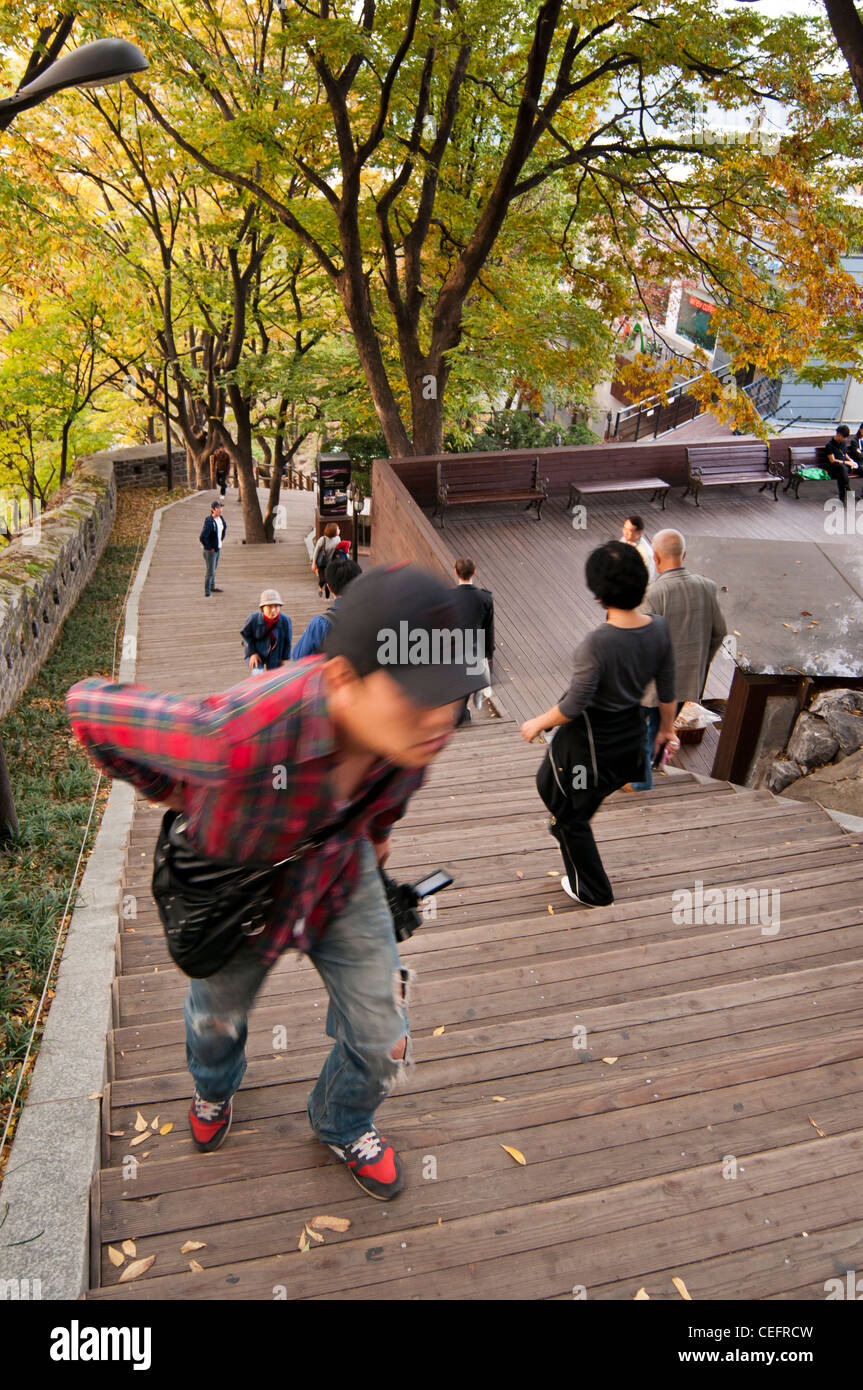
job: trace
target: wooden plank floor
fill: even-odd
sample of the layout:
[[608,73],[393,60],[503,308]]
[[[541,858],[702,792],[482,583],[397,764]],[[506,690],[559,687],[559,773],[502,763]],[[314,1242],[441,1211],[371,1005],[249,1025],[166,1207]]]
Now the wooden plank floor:
[[[642,1285],[653,1299],[678,1299],[671,1275],[682,1276],[693,1298],[824,1298],[823,1281],[861,1258],[863,1026],[859,1006],[863,969],[862,837],[848,836],[818,808],[672,773],[651,793],[612,796],[594,820],[616,895],[614,907],[589,912],[568,901],[559,888],[560,860],[532,781],[542,749],[524,745],[512,720],[478,719],[445,751],[394,837],[393,872],[405,881],[438,864],[451,870],[456,882],[403,954],[417,973],[411,1012],[416,1064],[379,1116],[403,1156],[408,1186],[392,1205],[367,1199],[308,1129],[304,1102],[329,1046],[324,1034],[325,994],[309,961],[288,953],[269,975],[250,1021],[248,1073],[235,1102],[234,1128],[224,1150],[208,1156],[193,1152],[186,1119],[191,1083],[183,1061],[182,978],[169,962],[148,889],[159,812],[139,803],[127,859],[125,890],[138,914],[121,922],[101,1171],[93,1191],[93,1299],[555,1299],[584,1285],[590,1298],[631,1299]],[[167,513],[142,606],[139,680],[198,693],[226,685],[235,673],[236,631],[261,587],[274,582],[300,628],[318,605],[299,539],[309,523],[307,498],[292,494],[283,549],[239,547],[235,526],[219,570],[226,594],[203,600],[197,541],[200,498]],[[696,883],[722,888],[739,886],[780,893],[778,932],[754,923],[677,924],[672,894]],[[320,1212],[349,1218],[350,1229],[301,1254],[297,1247],[304,1222]],[[153,1264],[142,1278],[122,1285],[107,1252],[129,1239]],[[218,599],[226,614],[207,648],[178,639]],[[131,1148],[137,1113],[172,1130]],[[502,1145],[521,1150],[527,1164],[516,1164]]]

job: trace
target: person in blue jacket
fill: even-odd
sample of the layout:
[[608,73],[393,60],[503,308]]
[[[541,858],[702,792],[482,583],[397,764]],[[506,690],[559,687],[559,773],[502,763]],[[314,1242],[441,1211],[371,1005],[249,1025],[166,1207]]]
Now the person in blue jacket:
[[259,610],[249,615],[241,632],[244,644],[244,655],[252,673],[276,669],[291,659],[292,629],[290,618],[281,611],[282,602],[277,590],[265,590],[261,595]]
[[294,649],[293,657],[294,661],[320,653],[331,626],[330,616],[338,606],[338,599],[350,582],[362,573],[360,566],[341,551],[336,551],[327,566],[325,573],[326,586],[336,595],[336,602],[323,614],[316,615],[311,621]]

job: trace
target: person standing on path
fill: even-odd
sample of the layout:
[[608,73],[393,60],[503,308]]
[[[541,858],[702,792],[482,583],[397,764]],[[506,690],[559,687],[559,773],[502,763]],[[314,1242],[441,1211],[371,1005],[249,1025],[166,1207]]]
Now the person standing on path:
[[651,758],[674,736],[674,659],[668,625],[662,617],[637,612],[645,592],[648,572],[633,546],[612,540],[591,553],[584,568],[588,586],[607,612],[606,624],[589,633],[576,650],[574,674],[569,688],[557,705],[521,725],[522,736],[530,743],[545,729],[558,729],[535,780],[540,797],[552,814],[551,833],[559,843],[566,872],[560,886],[569,897],[587,907],[609,906],[615,899],[599,854],[589,821],[607,796],[641,774],[645,757],[640,702],[646,683],[655,678],[659,690],[661,721]]
[[226,524],[222,516],[222,499],[217,499],[211,504],[210,515],[206,518],[199,538],[204,550],[205,572],[205,598],[211,594],[223,591],[215,586],[215,574],[226,532]]
[[[674,652],[676,679],[675,689],[676,713],[685,701],[697,702],[701,700],[711,662],[727,632],[727,625],[718,601],[718,588],[714,581],[685,569],[684,562],[686,552],[684,537],[677,530],[665,529],[654,537],[654,555],[658,578],[649,585],[641,608],[643,613],[661,615],[668,623]],[[642,697],[642,717],[644,724],[645,749],[650,750],[654,746],[660,718],[655,684],[651,683]],[[648,758],[645,778],[632,784],[634,790],[652,789],[652,760]]]
[[656,578],[657,572],[651,546],[644,533],[644,523],[640,515],[633,514],[625,518],[622,530],[621,540],[632,545],[637,549],[643,560],[648,574],[648,582],[652,582]]
[[[460,618],[460,627],[466,632],[473,631],[475,641],[474,652],[477,659],[486,663],[487,678],[486,687],[491,684],[491,666],[494,650],[494,602],[491,592],[474,584],[476,568],[471,558],[463,557],[457,559],[454,567],[457,580],[457,586],[454,595]],[[470,722],[469,697],[465,701],[464,710],[459,723]],[[475,701],[480,700],[477,694]]]
[[[73,731],[93,761],[110,776],[130,781],[144,796],[172,808],[171,834],[176,826],[194,855],[224,865],[270,865],[277,869],[267,920],[258,934],[243,937],[226,963],[204,979],[192,979],[185,1005],[187,1060],[196,1086],[189,1117],[195,1148],[209,1153],[223,1144],[232,1121],[232,1099],[245,1074],[248,1013],[271,967],[289,947],[308,953],[330,996],[325,1030],[334,1044],[307,1102],[309,1125],[367,1194],[386,1201],[400,1193],[404,1180],[399,1155],[375,1126],[375,1112],[410,1063],[406,970],[401,966],[392,917],[378,869],[388,857],[390,831],[452,735],[462,699],[483,681],[451,658],[440,637],[458,624],[450,591],[439,579],[409,566],[374,569],[351,584],[341,601],[324,655],[199,700],[91,678],[72,686],[65,700]],[[410,651],[399,640],[403,629],[411,631]]]
[[244,643],[244,656],[252,672],[273,670],[288,662],[291,658],[292,626],[290,618],[282,612],[282,602],[277,590],[266,590],[261,594],[259,610],[249,615],[240,634]]
[[318,537],[313,550],[311,565],[313,572],[317,572],[319,593],[322,598],[330,598],[330,591],[326,581],[326,569],[329,562],[340,543],[340,529],[337,523],[329,521],[324,528],[322,534]]

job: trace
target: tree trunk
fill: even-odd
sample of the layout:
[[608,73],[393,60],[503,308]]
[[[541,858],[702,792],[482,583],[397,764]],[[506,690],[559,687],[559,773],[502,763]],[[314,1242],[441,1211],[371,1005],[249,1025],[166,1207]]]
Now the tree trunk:
[[3,747],[0,739],[0,845],[8,844],[13,837],[17,836],[19,829]]
[[824,0],[827,17],[846,62],[853,83],[857,93],[859,104],[863,109],[863,25],[852,0]]
[[257,493],[252,450],[251,415],[250,405],[235,385],[230,385],[229,390],[230,401],[236,424],[236,444],[231,443],[226,446],[236,462],[240,487],[240,499],[245,531],[245,541],[249,544],[266,544],[267,538]]
[[61,453],[59,483],[62,485],[66,477],[68,464],[68,444],[71,421],[66,420],[63,425],[61,440]]

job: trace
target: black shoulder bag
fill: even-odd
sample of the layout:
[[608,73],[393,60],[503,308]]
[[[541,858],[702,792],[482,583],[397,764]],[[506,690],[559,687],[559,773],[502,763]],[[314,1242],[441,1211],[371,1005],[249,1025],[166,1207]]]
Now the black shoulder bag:
[[271,919],[283,866],[297,860],[357,819],[397,773],[395,768],[372,786],[340,820],[324,827],[299,845],[293,854],[275,864],[236,865],[202,856],[185,838],[186,820],[182,813],[170,810],[164,814],[155,850],[152,891],[165,932],[169,954],[181,970],[192,978],[207,978],[228,962],[246,938],[260,934]]

